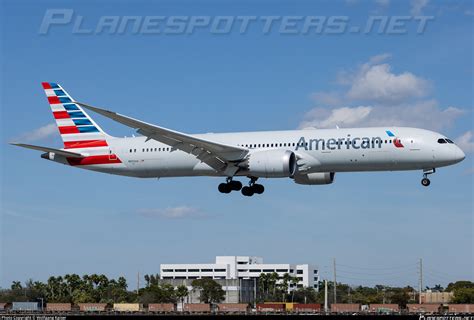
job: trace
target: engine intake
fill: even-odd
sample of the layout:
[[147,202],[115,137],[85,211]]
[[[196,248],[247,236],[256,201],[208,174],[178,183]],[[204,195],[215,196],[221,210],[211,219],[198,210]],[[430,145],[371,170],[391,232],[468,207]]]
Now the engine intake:
[[335,173],[333,172],[316,172],[318,173],[299,174],[295,175],[294,178],[295,183],[305,185],[320,185],[329,184],[333,183],[335,177]]
[[248,174],[257,177],[293,177],[296,172],[296,156],[291,150],[281,150],[269,150],[252,152],[243,164],[243,167],[248,170]]

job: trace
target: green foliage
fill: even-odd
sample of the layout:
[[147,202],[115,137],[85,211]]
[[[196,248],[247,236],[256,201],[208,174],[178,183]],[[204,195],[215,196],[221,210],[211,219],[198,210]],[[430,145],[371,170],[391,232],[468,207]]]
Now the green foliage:
[[225,292],[222,288],[222,286],[212,279],[206,278],[199,279],[193,280],[192,284],[193,290],[198,290],[200,293],[200,301],[204,303],[218,303],[225,299]]
[[465,303],[470,304],[474,303],[474,288],[457,288],[455,289],[454,290],[453,303]]
[[181,303],[183,303],[185,298],[188,296],[189,292],[187,287],[183,285],[181,285],[176,288],[176,296]]
[[299,288],[295,290],[292,294],[292,300],[293,302],[302,303],[319,303],[318,294],[314,288],[306,287],[302,288]]
[[10,290],[0,292],[0,300],[5,302],[20,301],[34,301],[40,298],[45,302],[60,303],[65,303],[100,302],[104,303],[127,302],[134,302],[136,298],[135,294],[127,291],[127,284],[125,278],[121,277],[116,280],[114,279],[109,280],[105,275],[85,275],[81,278],[78,274],[67,274],[63,277],[61,276],[55,277],[53,276],[48,279],[46,283],[30,280],[26,281],[24,288],[18,280],[13,282]]
[[449,283],[446,289],[446,291],[450,292],[455,290],[458,289],[470,289],[474,288],[474,282],[464,280],[462,281],[458,281],[454,283]]

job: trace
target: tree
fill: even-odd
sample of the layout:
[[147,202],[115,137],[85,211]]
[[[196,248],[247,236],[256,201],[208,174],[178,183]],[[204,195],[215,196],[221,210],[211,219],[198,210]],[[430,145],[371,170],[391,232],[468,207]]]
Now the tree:
[[204,303],[217,303],[222,301],[225,297],[225,292],[222,288],[217,282],[212,279],[208,278],[204,278],[193,280],[192,284],[193,290],[198,290],[200,293],[200,301]]
[[294,290],[294,295],[293,300],[294,302],[303,303],[316,303],[318,299],[318,295],[315,289],[310,287],[303,287],[305,288],[301,288]]
[[468,281],[462,280],[464,281],[458,281],[454,283],[449,283],[446,289],[446,291],[450,292],[460,288],[474,288],[474,282]]
[[405,308],[407,303],[409,302],[410,298],[409,291],[410,293],[410,288],[391,288],[390,290],[391,294],[390,298],[391,302],[397,304],[403,308]]
[[182,304],[184,303],[184,299],[188,296],[189,292],[187,287],[185,285],[181,285],[177,287],[176,292],[176,296]]
[[23,289],[20,281],[13,281],[11,286],[11,290],[21,290]]
[[452,301],[454,303],[463,303],[470,304],[474,303],[474,288],[457,288],[452,292],[454,293]]

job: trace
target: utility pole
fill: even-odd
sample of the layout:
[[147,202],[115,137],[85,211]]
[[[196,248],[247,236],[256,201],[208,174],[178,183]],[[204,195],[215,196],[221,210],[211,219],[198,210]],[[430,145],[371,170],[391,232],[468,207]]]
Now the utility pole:
[[137,301],[138,299],[139,292],[140,278],[140,274],[138,270],[137,275],[137,292],[136,290],[137,294]]
[[325,284],[325,293],[324,300],[325,298],[324,303],[324,310],[326,314],[328,311],[328,287],[327,280],[324,280]]
[[333,266],[334,282],[334,303],[337,303],[337,293],[336,289],[337,285],[336,286],[337,281],[336,276],[336,260],[334,257],[333,262]]
[[421,296],[423,285],[423,273],[422,262],[422,258],[420,258],[419,261],[419,304],[423,303],[422,302],[421,300]]

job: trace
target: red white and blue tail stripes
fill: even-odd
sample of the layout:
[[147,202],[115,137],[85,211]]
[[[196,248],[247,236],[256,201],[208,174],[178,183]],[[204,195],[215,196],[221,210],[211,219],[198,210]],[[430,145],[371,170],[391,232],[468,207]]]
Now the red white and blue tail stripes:
[[65,144],[65,148],[67,148],[79,141],[83,142],[90,141],[105,141],[106,134],[102,130],[87,114],[79,105],[75,104],[73,100],[58,83],[43,82],[42,84],[46,94],[62,138]]
[[111,153],[106,139],[108,136],[67,93],[59,84],[50,82],[43,82],[42,84],[49,102],[51,108],[62,139],[64,143],[64,149],[75,149],[79,152],[87,150],[87,153],[92,155],[84,158],[68,159],[69,163],[73,165],[107,164],[116,163],[121,163],[117,156]]

